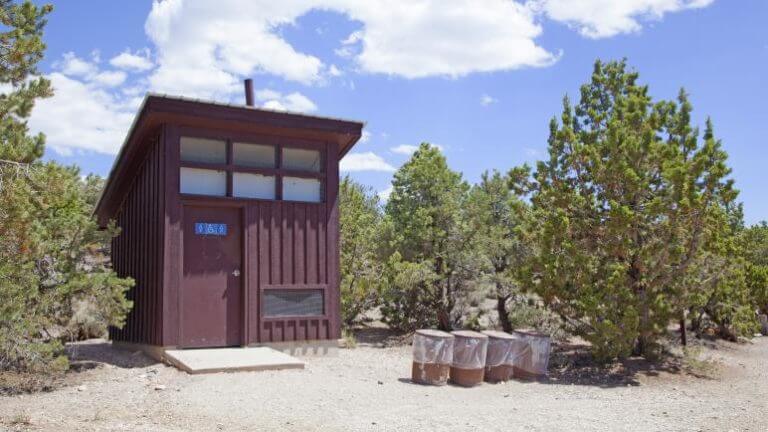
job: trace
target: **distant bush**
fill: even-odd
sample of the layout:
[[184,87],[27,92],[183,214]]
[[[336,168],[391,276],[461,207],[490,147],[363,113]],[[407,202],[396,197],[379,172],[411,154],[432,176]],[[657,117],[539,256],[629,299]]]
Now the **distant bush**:
[[342,321],[345,326],[351,326],[361,319],[363,314],[378,305],[382,283],[383,265],[378,256],[378,248],[380,241],[381,217],[377,194],[346,176],[340,183],[339,199],[340,205],[340,260],[341,276],[340,288]]

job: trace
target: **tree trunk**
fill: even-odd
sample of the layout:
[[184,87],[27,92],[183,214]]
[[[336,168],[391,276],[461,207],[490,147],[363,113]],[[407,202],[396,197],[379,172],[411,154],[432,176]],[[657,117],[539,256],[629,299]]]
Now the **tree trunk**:
[[506,306],[509,296],[497,296],[497,312],[499,317],[499,321],[502,327],[503,331],[507,332],[511,332],[513,329],[512,325],[509,319],[509,313]]
[[683,310],[682,313],[679,324],[680,326],[681,342],[682,346],[687,346],[687,336],[686,325],[685,310]]
[[449,314],[444,308],[440,308],[437,314],[438,325],[438,329],[444,331],[449,332],[452,330],[452,326],[450,320]]

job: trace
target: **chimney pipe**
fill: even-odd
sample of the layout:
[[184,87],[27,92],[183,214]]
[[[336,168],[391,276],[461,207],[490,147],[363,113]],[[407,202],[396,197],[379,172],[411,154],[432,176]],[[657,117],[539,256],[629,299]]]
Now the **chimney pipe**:
[[254,95],[253,80],[249,78],[244,81],[245,91],[246,105],[251,107],[255,106],[254,101]]

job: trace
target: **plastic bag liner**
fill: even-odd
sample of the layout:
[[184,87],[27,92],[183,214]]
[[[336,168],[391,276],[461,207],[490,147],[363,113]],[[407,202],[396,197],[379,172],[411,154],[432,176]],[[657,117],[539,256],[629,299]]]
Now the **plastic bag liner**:
[[481,369],[485,367],[488,342],[488,337],[480,333],[469,331],[455,331],[451,333],[456,337],[454,342],[453,359],[452,367],[463,369]]
[[551,341],[549,336],[544,334],[532,331],[515,331],[513,335],[521,339],[529,348],[529,353],[519,356],[515,362],[514,366],[529,374],[540,375],[547,375],[548,371],[548,364],[551,351]]
[[436,330],[417,330],[414,336],[413,343],[413,361],[420,363],[449,365],[453,362],[454,344],[454,337],[448,333]]
[[527,355],[531,352],[531,346],[524,339],[519,336],[497,331],[486,331],[482,332],[489,337],[488,344],[487,355],[485,367],[514,366],[520,362],[520,358]]

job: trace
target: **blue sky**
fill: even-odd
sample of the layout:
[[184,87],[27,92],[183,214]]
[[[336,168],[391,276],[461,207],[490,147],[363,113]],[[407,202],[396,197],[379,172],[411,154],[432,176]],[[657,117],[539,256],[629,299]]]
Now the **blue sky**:
[[379,192],[386,193],[393,171],[407,159],[412,147],[425,140],[441,146],[452,167],[474,183],[485,169],[503,170],[545,155],[549,119],[559,113],[564,94],[577,98],[579,85],[588,80],[594,60],[627,58],[657,98],[674,98],[682,85],[690,92],[698,125],[710,116],[729,156],[749,224],[768,218],[764,173],[768,167],[768,85],[768,2],[761,0],[533,0],[529,1],[495,0],[408,1],[300,0],[280,2],[241,0],[191,0],[82,2],[57,0],[46,31],[47,55],[40,69],[53,80],[57,95],[37,105],[30,124],[33,130],[46,132],[49,143],[46,157],[80,165],[84,171],[106,175],[144,92],[152,91],[242,103],[242,78],[253,77],[259,104],[269,107],[366,121],[365,138],[342,165],[346,172]]

